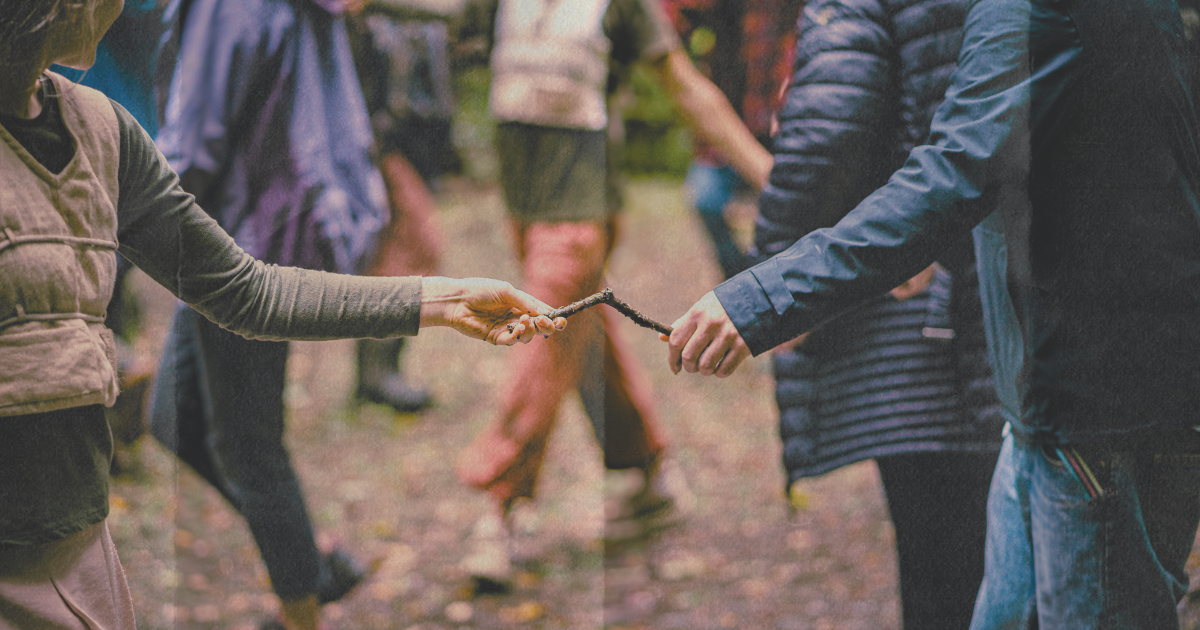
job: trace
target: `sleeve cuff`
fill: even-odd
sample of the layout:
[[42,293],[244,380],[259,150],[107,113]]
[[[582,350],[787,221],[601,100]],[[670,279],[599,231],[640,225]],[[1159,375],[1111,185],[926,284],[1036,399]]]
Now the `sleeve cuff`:
[[741,273],[715,288],[714,293],[755,357],[779,344],[775,332],[780,322],[780,318],[759,279],[752,269]]
[[422,290],[423,285],[420,277],[411,277],[402,279],[401,285],[397,292],[400,296],[398,301],[402,306],[401,326],[398,331],[401,336],[416,336],[419,330],[420,322]]

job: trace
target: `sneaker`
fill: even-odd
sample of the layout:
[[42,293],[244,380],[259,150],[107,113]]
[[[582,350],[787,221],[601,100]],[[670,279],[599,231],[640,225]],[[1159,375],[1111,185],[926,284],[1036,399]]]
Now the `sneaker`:
[[323,605],[342,599],[364,580],[367,572],[354,558],[342,551],[336,549],[321,556],[321,566],[318,580],[317,593],[318,602]]
[[476,522],[466,542],[467,553],[459,565],[472,579],[475,595],[508,593],[511,589],[512,576],[511,545],[511,534],[509,526],[499,514],[489,513]]
[[374,403],[388,405],[398,412],[405,413],[416,413],[427,409],[433,405],[433,398],[428,391],[413,385],[397,373],[392,373],[372,384],[360,384],[357,390],[357,397],[362,400]]
[[687,513],[694,509],[695,499],[681,471],[672,459],[660,456],[645,472],[645,480],[637,491],[628,496],[608,519],[606,536],[618,538],[649,534],[681,524]]

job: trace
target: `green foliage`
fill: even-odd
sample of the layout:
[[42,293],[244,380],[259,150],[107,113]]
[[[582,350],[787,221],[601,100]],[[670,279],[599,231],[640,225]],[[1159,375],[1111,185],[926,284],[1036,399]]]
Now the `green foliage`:
[[713,30],[707,27],[701,27],[694,30],[688,40],[688,51],[693,58],[699,58],[710,53],[716,45],[716,35]]
[[692,151],[691,135],[681,121],[676,108],[648,70],[636,65],[631,75],[628,98],[622,100],[628,105],[622,108],[625,121],[625,145],[621,162],[625,171],[636,174],[654,173],[682,176],[686,171],[691,159]]
[[496,181],[498,177],[498,166],[494,143],[496,125],[488,110],[488,93],[490,82],[490,72],[486,66],[478,65],[464,68],[454,73],[454,90],[456,101],[456,111],[453,123],[453,144],[463,161],[463,173],[475,181]]

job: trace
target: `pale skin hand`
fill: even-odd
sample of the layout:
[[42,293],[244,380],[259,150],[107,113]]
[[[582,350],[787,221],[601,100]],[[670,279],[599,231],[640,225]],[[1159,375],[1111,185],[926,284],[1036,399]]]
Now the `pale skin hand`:
[[895,288],[890,291],[891,295],[898,301],[904,301],[928,289],[938,269],[938,264],[934,263],[918,274],[901,285]]
[[527,343],[538,335],[547,336],[565,327],[566,321],[563,317],[552,321],[543,314],[553,309],[549,305],[513,287],[508,282],[481,278],[455,279],[440,277],[427,277],[422,279],[420,327],[439,326],[449,327],[468,337],[484,340],[495,345],[511,346],[518,342]]
[[669,338],[663,337],[668,343],[668,363],[672,372],[678,374],[680,370],[723,378],[730,376],[751,353],[749,349],[714,293],[709,291],[681,317],[673,323],[673,331]]

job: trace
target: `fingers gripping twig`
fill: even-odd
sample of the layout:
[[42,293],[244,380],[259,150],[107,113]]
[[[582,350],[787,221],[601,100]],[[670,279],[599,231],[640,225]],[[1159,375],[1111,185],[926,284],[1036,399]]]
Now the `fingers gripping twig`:
[[669,336],[673,328],[647,317],[623,301],[615,297],[610,287],[605,289],[584,299],[554,310],[547,314],[548,318],[568,317],[588,308],[601,304],[608,304],[640,326],[651,329]]

